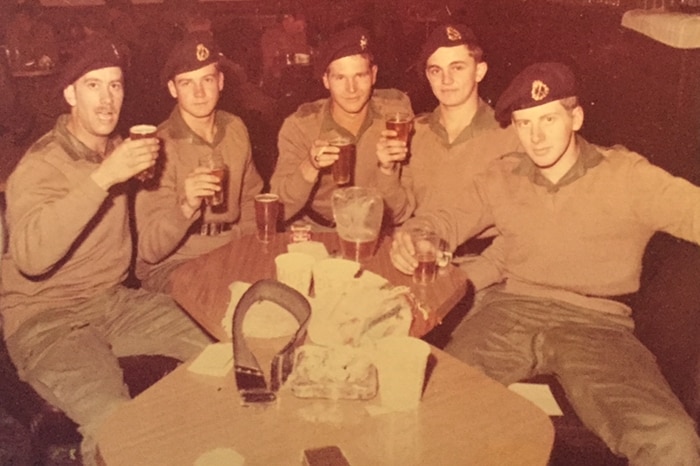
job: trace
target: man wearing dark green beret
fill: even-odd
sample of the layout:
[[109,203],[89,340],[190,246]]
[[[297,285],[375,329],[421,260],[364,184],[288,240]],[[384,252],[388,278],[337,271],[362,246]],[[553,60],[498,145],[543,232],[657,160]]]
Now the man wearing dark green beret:
[[[494,117],[493,109],[478,96],[479,84],[485,77],[488,69],[483,50],[471,29],[462,24],[447,23],[436,27],[428,37],[419,55],[419,66],[423,71],[439,104],[434,111],[416,117],[414,124],[415,132],[410,142],[411,159],[402,176],[410,180],[405,191],[405,208],[401,209],[406,215],[402,220],[413,214],[417,215],[455,202],[455,193],[487,167],[490,162],[504,154],[515,151],[520,145],[515,131],[510,128],[502,128]],[[491,284],[500,275],[475,255],[495,232],[491,230],[479,236],[480,241],[465,244],[458,250],[471,252],[455,259],[469,274],[477,290]],[[378,157],[390,163],[402,160],[407,151],[407,144],[390,136],[394,134],[384,132],[378,146]],[[416,209],[408,208],[412,201]]]
[[[240,118],[216,108],[224,83],[224,75],[221,69],[221,56],[212,35],[206,31],[189,34],[174,46],[163,69],[162,78],[176,104],[169,118],[159,126],[158,135],[162,141],[164,158],[163,169],[156,186],[140,190],[136,202],[137,218],[140,234],[137,273],[146,289],[169,292],[169,277],[172,270],[185,261],[210,251],[228,242],[234,237],[255,231],[254,196],[261,193],[263,182],[253,163],[251,146],[246,126]],[[209,168],[201,166],[201,158],[216,157],[227,166],[227,174],[220,185]],[[217,206],[207,205],[203,200],[216,191],[223,192],[223,203]]]
[[76,45],[72,59],[66,64],[59,78],[62,94],[70,108],[70,113],[60,116],[54,128],[42,137],[29,149],[7,181],[7,223],[10,235],[9,252],[2,264],[2,327],[8,350],[21,378],[27,382],[45,399],[77,423],[83,436],[82,459],[84,465],[95,464],[95,434],[104,417],[130,399],[117,358],[136,354],[163,354],[184,360],[198,353],[210,340],[168,296],[122,286],[130,268],[132,246],[129,222],[127,180],[155,163],[159,147],[158,139],[123,140],[113,134],[119,118],[124,95],[122,49],[106,38],[97,36],[84,43]]
[[402,214],[395,209],[394,198],[400,188],[401,167],[378,166],[377,143],[385,126],[384,113],[407,112],[412,115],[410,101],[404,93],[395,89],[374,89],[378,69],[373,60],[369,35],[363,28],[355,27],[340,31],[322,44],[315,60],[315,72],[329,92],[328,98],[301,105],[298,110],[284,121],[278,137],[278,160],[270,182],[272,191],[278,194],[283,205],[285,221],[302,217],[310,221],[315,228],[332,228],[331,193],[336,187],[329,168],[337,161],[339,149],[330,145],[330,139],[339,136],[347,137],[356,147],[356,160],[352,179],[357,186],[375,186],[382,192],[387,207],[395,218]]
[[[577,134],[585,117],[577,97],[576,79],[568,67],[559,63],[538,63],[524,69],[503,93],[495,108],[496,118],[505,125],[513,124],[524,149],[496,160],[466,188],[455,194],[456,202],[439,211],[430,211],[407,222],[407,226],[427,225],[454,245],[492,225],[502,234],[501,263],[503,282],[487,290],[482,299],[457,328],[446,350],[506,385],[540,374],[555,374],[581,421],[604,441],[614,454],[626,457],[633,465],[700,465],[700,443],[693,422],[665,380],[651,352],[635,337],[630,297],[638,291],[645,247],[654,233],[660,231],[700,244],[700,188],[673,176],[622,146],[608,148],[591,144]],[[399,231],[393,241],[391,259],[398,269],[408,274],[416,265],[408,233]]]

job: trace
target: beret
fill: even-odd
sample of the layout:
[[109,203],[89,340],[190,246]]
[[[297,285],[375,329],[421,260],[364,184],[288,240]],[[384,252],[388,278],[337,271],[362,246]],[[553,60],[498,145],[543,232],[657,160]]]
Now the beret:
[[94,35],[77,44],[72,50],[71,58],[63,65],[62,70],[58,78],[57,83],[58,89],[63,89],[73,83],[85,74],[91,71],[103,68],[112,67],[119,67],[124,69],[127,63],[127,50],[106,36],[100,35]]
[[501,124],[506,126],[510,122],[513,111],[539,106],[550,102],[577,95],[576,80],[571,69],[562,63],[549,62],[531,64],[518,74],[499,98],[495,106],[495,117]]
[[478,44],[477,39],[472,30],[463,24],[444,24],[435,28],[431,33],[424,44],[419,55],[420,63],[419,69],[422,71],[429,57],[438,49],[442,47],[451,47],[461,45],[466,45],[471,49],[476,48],[480,48]]
[[213,63],[218,63],[221,55],[218,47],[211,33],[206,31],[195,31],[185,35],[173,48],[167,58],[161,74],[161,79],[164,84],[177,75],[186,72],[196,70]]
[[332,36],[319,47],[318,53],[315,59],[315,75],[320,78],[324,75],[328,67],[333,61],[344,57],[366,53],[370,53],[370,44],[369,35],[366,29],[356,26],[340,31]]

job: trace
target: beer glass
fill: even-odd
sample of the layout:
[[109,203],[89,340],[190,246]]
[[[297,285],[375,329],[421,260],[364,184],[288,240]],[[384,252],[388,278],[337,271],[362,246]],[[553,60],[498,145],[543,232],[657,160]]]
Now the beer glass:
[[255,196],[255,214],[257,230],[257,236],[258,240],[264,243],[270,242],[274,236],[277,230],[277,223],[280,209],[279,197],[275,194],[267,193],[265,194],[259,194]]
[[412,129],[413,120],[411,114],[407,112],[393,112],[385,115],[385,126],[387,130],[393,130],[397,132],[397,136],[393,137],[402,141],[408,143],[410,133]]
[[211,174],[218,178],[221,189],[210,196],[206,196],[204,199],[206,205],[214,207],[220,206],[225,204],[228,181],[228,168],[224,161],[222,156],[216,152],[212,152],[199,158],[199,166],[204,167],[209,169]]
[[[130,127],[129,132],[129,139],[134,140],[148,138],[156,138],[157,128],[155,125],[141,124]],[[143,182],[155,177],[156,165],[154,165],[144,170],[135,176],[137,179]]]
[[415,257],[419,264],[414,271],[413,278],[413,282],[419,284],[427,284],[433,282],[436,277],[438,266],[438,260],[441,256],[440,239],[437,234],[427,229],[421,228],[414,228],[409,231],[415,252]]
[[350,138],[341,136],[332,139],[329,141],[330,145],[339,148],[338,158],[331,167],[331,170],[334,182],[338,185],[345,185],[351,183],[355,167],[356,149]]
[[384,206],[382,197],[375,188],[348,187],[334,190],[331,198],[333,214],[340,243],[341,251],[344,257],[361,263],[371,258],[375,253],[382,224]]

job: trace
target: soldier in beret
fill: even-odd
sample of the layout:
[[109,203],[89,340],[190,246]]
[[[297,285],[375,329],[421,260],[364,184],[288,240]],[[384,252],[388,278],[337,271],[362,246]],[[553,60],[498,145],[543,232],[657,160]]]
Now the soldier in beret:
[[[515,151],[519,146],[517,135],[511,128],[502,128],[495,119],[493,109],[478,95],[478,87],[488,71],[488,65],[483,56],[483,50],[473,32],[466,25],[449,23],[435,27],[420,51],[419,63],[439,104],[434,111],[418,116],[414,122],[415,133],[410,142],[411,156],[409,165],[404,170],[403,177],[411,180],[409,189],[405,190],[404,220],[411,214],[419,215],[423,212],[455,203],[455,193],[486,168],[491,161],[504,154]],[[490,285],[500,274],[489,267],[483,269],[475,263],[474,253],[479,253],[495,234],[492,229],[478,240],[461,245],[458,250],[460,257],[455,260],[468,272],[477,290]],[[407,151],[406,144],[390,137],[390,133],[384,132],[378,144],[379,160],[400,160]],[[414,200],[415,212],[407,206]],[[469,256],[461,251],[469,251]]]
[[[254,197],[262,191],[263,182],[253,163],[251,145],[246,127],[241,118],[216,108],[224,83],[224,75],[221,69],[221,56],[211,34],[206,32],[195,32],[187,35],[174,46],[163,69],[162,78],[176,104],[168,119],[159,126],[158,135],[164,146],[163,172],[156,187],[142,190],[137,194],[136,209],[140,232],[137,274],[146,289],[169,292],[169,277],[172,270],[185,261],[221,246],[237,236],[255,231]],[[225,185],[221,187],[210,169],[198,166],[200,158],[209,155],[219,155],[228,168],[228,178],[224,179]],[[225,202],[217,207],[203,205],[203,198],[220,190],[224,190]]]
[[[488,289],[477,306],[457,328],[446,350],[506,385],[539,374],[555,374],[582,422],[600,437],[616,455],[627,457],[631,465],[700,464],[700,443],[693,422],[664,379],[652,353],[633,335],[631,296],[638,290],[645,246],[658,230],[700,244],[700,188],[673,176],[622,146],[607,148],[592,144],[577,134],[585,115],[578,101],[575,77],[568,67],[559,63],[537,63],[520,72],[495,105],[496,118],[506,125],[513,123],[524,149],[498,159],[455,197],[460,200],[440,211],[432,211],[410,220],[406,226],[426,224],[454,245],[494,224],[502,234],[502,283]],[[407,232],[401,231],[393,238],[392,259],[397,268],[407,273],[416,266]]]
[[23,157],[7,181],[7,222],[10,232],[9,252],[2,264],[2,312],[4,336],[8,350],[21,378],[26,381],[45,399],[77,423],[83,435],[82,452],[84,465],[95,464],[95,434],[102,420],[129,398],[117,357],[138,354],[162,354],[185,360],[200,351],[210,340],[168,296],[122,286],[130,267],[132,246],[129,221],[127,180],[153,164],[160,146],[157,139],[123,140],[114,135],[124,96],[123,53],[113,42],[99,35],[79,45],[58,80],[71,113],[60,116],[54,128],[38,140]]
[[338,158],[338,148],[330,146],[329,141],[333,136],[345,136],[350,138],[356,146],[356,162],[353,183],[358,186],[375,186],[382,192],[388,209],[395,217],[401,215],[394,207],[394,196],[400,188],[400,168],[393,163],[378,166],[377,143],[385,127],[384,114],[399,111],[412,113],[410,102],[405,94],[395,89],[374,89],[378,67],[373,61],[368,33],[363,28],[353,27],[340,32],[321,45],[315,64],[315,72],[329,92],[329,97],[301,105],[298,110],[284,121],[278,136],[278,161],[271,179],[271,190],[279,195],[284,207],[285,221],[305,216],[317,228],[333,228],[330,194],[337,187],[333,181],[329,168]]

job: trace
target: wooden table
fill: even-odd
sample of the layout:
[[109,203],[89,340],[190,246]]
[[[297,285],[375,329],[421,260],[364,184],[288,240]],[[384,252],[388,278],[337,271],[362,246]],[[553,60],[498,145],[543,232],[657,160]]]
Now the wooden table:
[[553,445],[554,431],[548,416],[529,402],[489,378],[438,349],[433,348],[422,402],[415,412],[371,414],[367,408],[379,407],[378,399],[366,401],[342,401],[298,399],[286,388],[282,388],[276,403],[266,408],[242,407],[231,372],[223,378],[194,374],[183,365],[118,410],[104,422],[98,434],[98,443],[101,455],[107,466],[157,465],[192,466],[200,455],[217,448],[232,448],[244,457],[246,466],[273,466],[300,465],[303,449],[337,444],[353,466],[472,465],[546,465]]
[[[274,257],[286,251],[290,233],[278,233],[273,242],[263,245],[253,236],[247,236],[237,239],[222,247],[189,262],[175,270],[172,275],[172,296],[192,317],[218,340],[229,340],[220,323],[225,314],[230,298],[229,286],[234,280],[252,283],[261,279],[275,277]],[[412,284],[412,278],[396,270],[391,263],[389,256],[391,237],[383,237],[375,256],[366,265],[367,269],[384,277],[393,285],[405,285],[410,286],[415,295],[441,319],[459,302],[466,292],[466,275],[457,267],[449,266],[441,270],[435,282],[425,286]],[[330,254],[339,251],[338,239],[336,233],[315,233],[314,239],[323,242]]]

